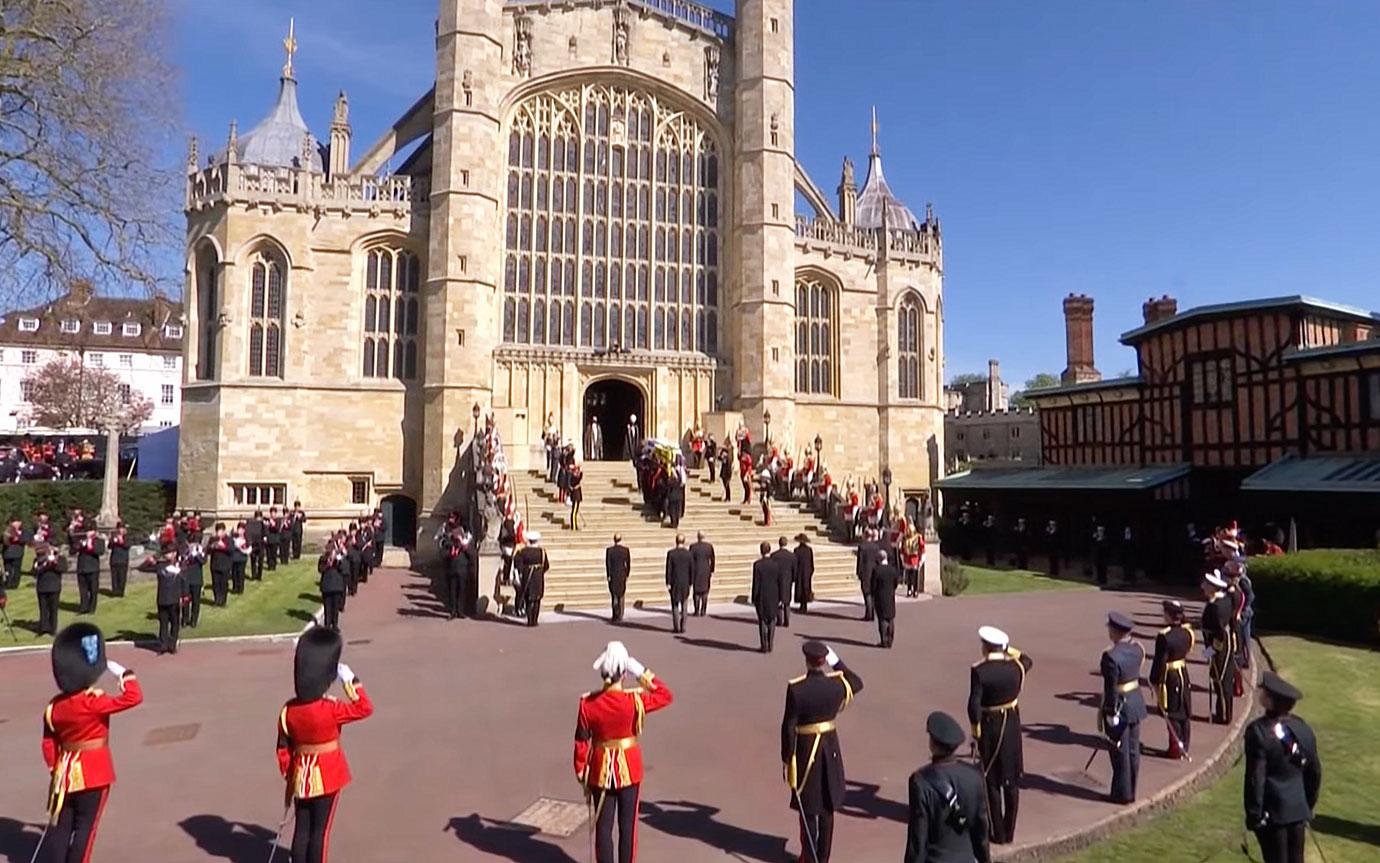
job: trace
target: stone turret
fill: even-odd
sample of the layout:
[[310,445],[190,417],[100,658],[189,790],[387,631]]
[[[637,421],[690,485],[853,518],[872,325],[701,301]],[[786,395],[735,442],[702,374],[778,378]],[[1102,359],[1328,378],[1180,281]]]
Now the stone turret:
[[331,177],[341,176],[349,172],[350,147],[352,131],[349,122],[349,105],[346,93],[341,90],[334,105],[333,121],[330,130],[329,157],[329,173]]
[[852,160],[845,156],[843,162],[841,180],[837,190],[839,221],[846,226],[851,226],[855,223],[858,191],[855,180],[854,166]]
[[869,158],[868,174],[856,204],[856,223],[858,227],[871,229],[886,228],[892,230],[917,231],[921,225],[913,213],[891,190],[884,175],[878,137],[879,127],[874,106],[872,118],[872,145]]

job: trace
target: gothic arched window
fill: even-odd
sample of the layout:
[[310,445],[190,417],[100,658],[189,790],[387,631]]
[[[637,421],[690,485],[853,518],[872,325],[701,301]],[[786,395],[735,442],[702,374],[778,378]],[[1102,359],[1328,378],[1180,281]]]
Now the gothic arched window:
[[255,253],[250,262],[250,295],[248,353],[248,374],[254,377],[284,377],[284,320],[287,286],[287,266],[282,257],[270,249],[264,249]]
[[923,365],[923,334],[924,318],[921,301],[916,294],[906,293],[898,308],[897,320],[898,332],[898,394],[901,399],[921,399],[925,397],[922,371]]
[[798,276],[796,283],[795,324],[796,391],[804,394],[837,395],[838,361],[836,346],[837,342],[837,310],[838,294],[833,286],[816,277]]
[[[718,353],[719,155],[714,140],[694,118],[648,93],[616,85],[592,84],[530,96],[516,107],[510,124],[507,193],[502,340],[509,343],[678,351],[714,355]],[[648,281],[657,287],[649,297]]]
[[366,257],[362,360],[362,375],[367,378],[396,378],[400,380],[414,380],[417,376],[417,341],[420,324],[420,263],[418,257],[410,251],[386,247],[369,249]]
[[217,355],[219,348],[219,320],[221,299],[219,289],[219,263],[215,249],[210,242],[203,242],[196,250],[194,272],[198,331],[195,375],[197,380],[214,380],[217,373]]

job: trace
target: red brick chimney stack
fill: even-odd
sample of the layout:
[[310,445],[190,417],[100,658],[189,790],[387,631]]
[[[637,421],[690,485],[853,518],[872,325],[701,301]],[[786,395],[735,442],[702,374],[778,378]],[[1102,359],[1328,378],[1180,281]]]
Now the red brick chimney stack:
[[1083,383],[1101,380],[1101,375],[1094,365],[1093,336],[1093,317],[1094,301],[1089,295],[1071,294],[1062,301],[1066,325],[1067,367],[1060,376],[1063,384]]
[[1143,305],[1143,316],[1145,325],[1149,325],[1177,314],[1177,300],[1166,294],[1157,299],[1153,297],[1149,298]]

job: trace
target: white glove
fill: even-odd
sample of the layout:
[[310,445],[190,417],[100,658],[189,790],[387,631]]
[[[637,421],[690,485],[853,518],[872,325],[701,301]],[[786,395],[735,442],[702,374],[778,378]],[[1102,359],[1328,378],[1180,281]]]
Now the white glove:
[[840,661],[840,658],[831,646],[829,648],[824,661],[831,668],[835,668]]
[[342,684],[352,683],[356,678],[352,669],[344,663],[339,663],[337,669],[337,674],[338,678]]
[[1120,722],[1120,716],[1116,714],[1109,714],[1107,717],[1106,724],[1110,727],[1115,728],[1119,726]]
[[111,675],[118,679],[122,678],[128,670],[127,668],[114,660],[107,660],[107,669]]
[[635,678],[641,678],[646,672],[645,666],[633,657],[629,657],[625,665],[625,669],[627,673]]

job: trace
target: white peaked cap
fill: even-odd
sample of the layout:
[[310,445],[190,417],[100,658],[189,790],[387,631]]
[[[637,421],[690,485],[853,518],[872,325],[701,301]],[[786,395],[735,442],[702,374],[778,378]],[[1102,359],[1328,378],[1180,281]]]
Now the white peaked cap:
[[983,642],[1004,648],[1009,645],[1009,636],[1003,630],[990,626],[981,626],[978,631],[978,635]]
[[1226,581],[1222,577],[1219,570],[1215,570],[1204,575],[1204,580],[1208,583],[1219,588],[1225,588],[1228,586]]
[[540,541],[542,537],[540,531],[531,531],[526,534],[526,539],[529,544],[534,544]]
[[620,641],[610,641],[604,650],[591,666],[605,679],[614,680],[621,678],[625,670],[630,657],[625,645]]

